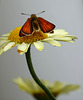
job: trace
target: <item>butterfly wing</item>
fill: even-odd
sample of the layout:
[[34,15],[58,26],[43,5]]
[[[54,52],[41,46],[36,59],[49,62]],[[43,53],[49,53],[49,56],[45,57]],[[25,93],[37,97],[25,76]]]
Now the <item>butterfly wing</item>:
[[25,34],[24,33],[20,31],[19,36],[22,37],[27,35]]
[[19,36],[21,37],[32,34],[31,21],[29,17],[28,19],[22,27],[20,31]]
[[41,29],[44,33],[52,31],[56,26],[53,24],[40,17],[38,17],[38,22]]

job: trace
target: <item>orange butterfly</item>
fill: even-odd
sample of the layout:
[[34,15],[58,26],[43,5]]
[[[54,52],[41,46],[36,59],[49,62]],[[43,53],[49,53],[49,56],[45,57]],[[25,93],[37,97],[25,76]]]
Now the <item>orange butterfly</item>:
[[[45,33],[52,31],[56,26],[53,24],[40,17],[38,17],[34,14],[32,14],[30,18],[28,18],[24,25],[22,27],[20,31],[19,36],[22,37],[24,36],[33,34],[33,32],[38,31],[39,31],[39,29]],[[23,12],[22,14],[24,14]],[[44,12],[44,11],[43,10],[43,12]]]

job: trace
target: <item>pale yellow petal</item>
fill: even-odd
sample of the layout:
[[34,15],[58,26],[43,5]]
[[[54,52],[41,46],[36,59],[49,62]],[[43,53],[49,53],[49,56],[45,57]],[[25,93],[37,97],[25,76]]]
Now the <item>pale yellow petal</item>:
[[63,29],[56,29],[55,31],[54,29],[54,34],[61,35],[65,35],[70,34]]
[[42,89],[35,81],[33,81],[34,91],[34,93],[42,93],[43,90]]
[[19,87],[20,89],[25,91],[31,94],[33,93],[33,92],[31,88],[31,87],[28,86],[22,79],[23,78],[18,77],[18,78],[13,80],[15,84],[16,83]]
[[28,86],[34,90],[33,82],[29,79],[27,78],[25,78],[25,81],[27,85]]
[[49,85],[49,81],[45,80],[41,80],[42,83],[47,87]]
[[58,41],[54,40],[49,40],[45,42],[49,43],[52,44],[52,45],[60,47],[61,45]]
[[45,42],[50,40],[53,40],[53,38],[47,38],[40,41]]
[[33,43],[36,48],[37,49],[41,51],[43,50],[44,46],[43,42],[39,41]]
[[48,36],[51,37],[55,35],[56,36],[64,35],[62,36],[69,34],[68,32],[67,32],[63,29],[57,29],[52,31],[54,32],[52,33],[47,33]]
[[9,33],[5,33],[7,34],[3,34],[2,36],[9,36],[11,34]]
[[67,35],[64,37],[68,37],[73,39],[71,40],[77,39],[78,39],[78,38],[72,35]]
[[71,41],[73,39],[69,37],[57,38],[59,37],[54,37],[55,40],[60,41]]
[[0,37],[0,40],[8,40],[8,37]]
[[64,38],[66,36],[62,35],[53,35],[51,36],[48,37],[54,39],[59,38]]
[[61,90],[63,87],[64,89],[65,83],[59,82],[60,81],[55,81],[51,86],[52,88],[53,93],[54,91],[57,92]]
[[4,52],[12,48],[15,44],[15,42],[11,42],[9,43],[5,46],[3,50],[4,50]]
[[18,45],[18,50],[25,52],[27,52],[28,48],[29,48],[30,44],[23,43]]
[[26,52],[24,52],[20,50],[18,50],[18,52],[21,56],[22,55]]
[[3,52],[3,48],[0,48],[0,56]]
[[51,38],[56,35],[53,33],[54,34],[48,33],[47,33],[48,37]]
[[0,46],[2,46],[7,43],[9,43],[9,41],[7,40],[0,40]]
[[75,41],[66,41],[68,42],[75,43]]
[[66,85],[61,91],[60,89],[60,93],[68,93],[72,91],[77,90],[81,87],[78,85],[68,84],[70,85]]

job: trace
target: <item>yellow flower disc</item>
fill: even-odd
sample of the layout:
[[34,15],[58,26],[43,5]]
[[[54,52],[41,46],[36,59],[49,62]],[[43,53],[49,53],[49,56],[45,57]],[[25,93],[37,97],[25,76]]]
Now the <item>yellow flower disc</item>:
[[41,30],[36,32],[32,32],[34,33],[29,36],[28,35],[23,37],[21,37],[20,38],[19,33],[21,29],[21,27],[17,27],[19,28],[14,29],[10,34],[8,38],[8,40],[10,40],[14,42],[20,43],[24,42],[25,43],[32,43],[37,41],[42,40],[49,37],[48,36],[47,34],[42,32]]

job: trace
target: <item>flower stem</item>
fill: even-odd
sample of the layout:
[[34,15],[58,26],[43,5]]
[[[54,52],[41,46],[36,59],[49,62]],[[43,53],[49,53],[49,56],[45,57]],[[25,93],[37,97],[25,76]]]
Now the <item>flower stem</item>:
[[34,70],[31,59],[30,50],[30,46],[28,50],[26,54],[25,52],[26,58],[26,59],[28,66],[30,72],[33,78],[36,82],[47,94],[50,98],[52,100],[56,100],[53,94],[43,85],[37,76]]

